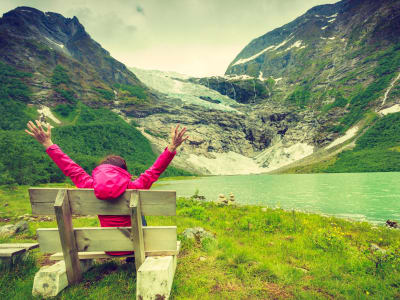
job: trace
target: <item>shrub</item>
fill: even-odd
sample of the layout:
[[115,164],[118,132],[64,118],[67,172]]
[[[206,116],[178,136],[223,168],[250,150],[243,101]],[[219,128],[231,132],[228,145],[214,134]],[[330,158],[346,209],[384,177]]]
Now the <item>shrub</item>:
[[61,84],[69,85],[71,81],[68,74],[66,69],[60,65],[58,65],[54,68],[51,80],[51,84],[52,82],[53,86],[57,86]]

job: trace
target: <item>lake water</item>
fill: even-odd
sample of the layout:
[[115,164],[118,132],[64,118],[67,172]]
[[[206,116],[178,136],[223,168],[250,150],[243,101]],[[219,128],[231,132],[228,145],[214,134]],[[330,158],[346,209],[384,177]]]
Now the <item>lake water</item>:
[[221,176],[203,177],[196,179],[158,182],[159,184],[151,189],[158,190],[177,190],[177,196],[192,196],[196,190],[208,200],[216,200],[219,194],[223,194],[228,198],[230,191],[235,195],[235,199],[238,204],[251,204],[272,207],[280,207],[288,210],[292,209],[331,215],[362,221],[367,221],[375,223],[384,223],[387,219],[400,221],[400,173],[395,172],[391,173],[355,173],[333,174],[269,175],[264,174],[256,175]]

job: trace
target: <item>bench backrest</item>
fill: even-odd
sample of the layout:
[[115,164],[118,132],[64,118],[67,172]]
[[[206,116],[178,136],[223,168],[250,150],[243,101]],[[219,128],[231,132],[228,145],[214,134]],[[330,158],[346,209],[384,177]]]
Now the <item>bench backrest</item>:
[[[168,191],[128,190],[117,199],[109,200],[100,200],[95,197],[93,189],[30,188],[29,192],[33,215],[56,215],[58,228],[38,228],[37,233],[41,251],[51,253],[62,250],[66,265],[68,281],[72,283],[80,281],[81,276],[78,252],[111,251],[135,251],[136,270],[138,270],[145,257],[154,253],[158,255],[168,255],[177,250],[177,237],[176,226],[142,226],[142,216],[171,216],[176,215],[176,191]],[[130,215],[132,227],[113,227],[73,228],[72,221],[72,215]]]

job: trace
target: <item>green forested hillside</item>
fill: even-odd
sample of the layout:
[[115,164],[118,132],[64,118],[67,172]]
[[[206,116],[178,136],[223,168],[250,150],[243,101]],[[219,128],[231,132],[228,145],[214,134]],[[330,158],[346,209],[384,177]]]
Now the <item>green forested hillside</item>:
[[[105,108],[94,109],[82,103],[77,100],[66,104],[60,104],[55,107],[54,111],[66,125],[56,127],[53,131],[53,141],[57,144],[89,173],[105,155],[112,154],[120,155],[126,159],[129,170],[133,175],[138,175],[150,166],[157,157],[153,152],[149,143],[137,129],[124,121],[115,113]],[[0,121],[0,184],[33,184],[64,181],[65,177],[49,158],[41,145],[23,131],[26,126],[27,121],[38,117],[35,107],[26,105],[30,102],[30,90],[23,80],[31,74],[19,72],[6,64],[0,63],[0,113],[2,117]],[[170,166],[163,175],[167,176],[188,175],[189,173]],[[62,84],[62,80],[65,76],[65,70],[58,68],[57,75],[53,79],[55,85]]]
[[334,164],[329,167],[324,171],[329,172],[357,172],[380,171],[384,172],[391,171],[400,171],[400,113],[395,113],[383,117],[380,119],[359,138],[356,143],[356,147],[352,150],[342,152],[338,157]]

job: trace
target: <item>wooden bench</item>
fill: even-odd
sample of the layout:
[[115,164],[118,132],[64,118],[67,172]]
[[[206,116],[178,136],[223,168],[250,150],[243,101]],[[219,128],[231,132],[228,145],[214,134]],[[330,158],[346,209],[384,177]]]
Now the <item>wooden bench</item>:
[[[31,188],[29,192],[33,215],[56,215],[58,228],[38,228],[37,233],[40,250],[45,253],[55,253],[50,258],[54,260],[64,260],[68,284],[74,284],[82,280],[82,273],[80,260],[99,258],[116,257],[104,253],[111,251],[134,251],[137,274],[137,299],[154,299],[156,294],[168,299],[176,266],[176,257],[179,251],[180,244],[177,240],[177,226],[142,226],[142,216],[176,216],[176,191],[166,191],[128,190],[118,198],[113,200],[100,200],[96,198],[92,189]],[[91,215],[130,215],[132,227],[95,227],[73,228],[72,215],[84,216]],[[172,278],[160,278],[160,282],[163,281],[163,287],[157,286],[157,282],[148,283],[150,273],[150,278],[156,274]],[[158,270],[156,266],[169,269],[167,270]],[[165,286],[165,280],[167,280],[167,290]]]
[[27,256],[27,253],[29,250],[37,248],[40,245],[37,243],[2,243],[4,244],[0,244],[0,267],[9,266],[7,267],[12,267],[16,262],[22,260],[20,259],[21,257],[23,261]]

